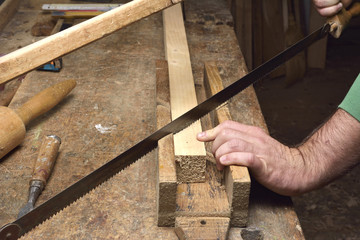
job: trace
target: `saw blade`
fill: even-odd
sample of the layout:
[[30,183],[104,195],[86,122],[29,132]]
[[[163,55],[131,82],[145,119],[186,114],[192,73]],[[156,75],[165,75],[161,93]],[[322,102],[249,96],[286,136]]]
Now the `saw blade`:
[[0,239],[16,239],[26,233],[81,197],[122,170],[129,166],[143,156],[157,147],[157,141],[169,134],[174,134],[184,129],[234,96],[261,78],[272,72],[276,68],[309,46],[316,41],[326,36],[330,29],[330,24],[325,25],[260,66],[224,89],[198,105],[136,144],[115,158],[56,195],[47,201],[12,223],[3,226],[0,230]]

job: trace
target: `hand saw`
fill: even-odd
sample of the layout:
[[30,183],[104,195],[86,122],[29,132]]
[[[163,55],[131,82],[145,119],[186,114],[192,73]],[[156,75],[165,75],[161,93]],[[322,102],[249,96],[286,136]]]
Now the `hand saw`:
[[330,24],[328,23],[314,32],[249,73],[229,86],[198,105],[173,121],[153,133],[124,152],[72,185],[17,220],[4,226],[0,230],[0,239],[16,239],[23,235],[84,195],[117,173],[129,166],[143,156],[157,147],[157,141],[169,134],[179,132],[222,104],[255,82],[259,79],[263,77],[298,53],[305,49],[313,43],[327,35],[330,30]]

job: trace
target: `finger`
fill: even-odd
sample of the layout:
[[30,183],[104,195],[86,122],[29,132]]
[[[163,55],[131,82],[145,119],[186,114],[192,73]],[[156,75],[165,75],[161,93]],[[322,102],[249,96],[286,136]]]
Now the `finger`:
[[215,127],[215,128],[204,131],[197,134],[197,140],[205,142],[212,141],[215,139],[218,134],[218,133],[220,130],[220,125],[219,125]]
[[[249,152],[254,153],[254,144],[242,139],[238,138],[233,138],[225,142],[215,149],[213,148],[213,154],[216,159],[218,159],[222,156],[233,152]],[[219,138],[217,138],[214,142],[213,146],[216,144]]]
[[227,154],[220,157],[219,161],[221,165],[225,166],[234,165],[244,166],[249,168],[256,172],[257,174],[261,174],[261,172],[264,168],[266,163],[257,158],[255,154],[247,152],[234,152]]
[[328,17],[332,16],[338,13],[342,8],[343,7],[342,3],[338,3],[338,4],[328,7],[322,8],[317,8],[317,10],[321,16]]
[[314,5],[318,8],[325,8],[330,7],[336,5],[341,2],[338,0],[314,0]]
[[246,133],[250,133],[258,130],[257,129],[256,127],[247,125],[232,121],[225,121],[214,128],[197,134],[197,139],[200,141],[213,141],[218,135],[222,130],[227,129],[232,129],[236,131],[240,131]]

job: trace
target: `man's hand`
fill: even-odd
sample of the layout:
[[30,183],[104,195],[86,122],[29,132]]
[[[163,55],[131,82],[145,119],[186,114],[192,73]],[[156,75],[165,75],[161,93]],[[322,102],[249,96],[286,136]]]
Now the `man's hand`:
[[240,165],[248,167],[254,177],[262,184],[268,188],[282,195],[296,195],[306,191],[307,185],[307,174],[308,163],[305,163],[301,154],[297,148],[290,148],[282,144],[271,137],[258,127],[244,125],[233,121],[227,121],[212,129],[198,134],[197,139],[201,141],[213,141],[212,148],[212,152],[217,162],[218,169],[221,170],[226,166],[231,165]]
[[313,0],[314,5],[317,10],[321,16],[329,17],[334,15],[338,13],[343,7],[347,7],[351,4],[352,0]]
[[217,162],[217,166],[220,170],[229,165],[239,165],[248,167],[252,175],[260,183],[271,190],[280,194],[292,196],[304,193],[321,187],[346,173],[350,169],[360,163],[360,122],[342,109],[338,109],[333,116],[300,146],[291,148],[282,144],[271,137],[258,127],[250,126],[231,121],[227,121],[214,128],[198,134],[197,139],[200,141],[213,141],[212,150]]

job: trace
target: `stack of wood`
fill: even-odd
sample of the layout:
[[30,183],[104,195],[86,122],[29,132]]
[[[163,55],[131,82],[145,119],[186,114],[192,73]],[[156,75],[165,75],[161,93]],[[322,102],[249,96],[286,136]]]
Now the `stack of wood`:
[[[243,227],[247,224],[249,197],[250,189],[250,178],[247,168],[236,166],[229,167],[223,172],[218,171],[215,166],[213,157],[208,154],[205,144],[196,140],[196,134],[202,131],[202,124],[199,120],[174,136],[169,135],[158,142],[158,164],[157,203],[158,226],[175,226],[175,231],[180,239],[226,239],[227,234],[230,226]],[[163,15],[165,42],[165,49],[167,61],[159,60],[156,64],[157,82],[156,86],[157,96],[157,128],[160,128],[197,105],[197,98],[202,101],[223,89],[222,82],[215,62],[205,63],[204,84],[195,88],[181,7],[179,4],[163,11]],[[220,122],[231,119],[230,113],[226,105],[217,110],[212,124],[209,115],[203,122],[204,127],[209,128]]]
[[[312,5],[306,5],[304,1],[294,0],[283,0],[267,1],[257,0],[253,1],[239,0],[228,0],[229,7],[234,18],[234,27],[239,43],[244,55],[247,65],[250,70],[255,68],[276,55],[302,38],[308,33],[310,33],[324,24],[326,19],[318,14]],[[304,50],[285,64],[276,69],[269,77],[273,78],[285,76],[285,85],[289,86],[303,79],[307,68],[324,68],[326,57],[326,45],[327,39],[324,38],[307,49],[307,55]],[[308,16],[305,12],[310,12]]]

